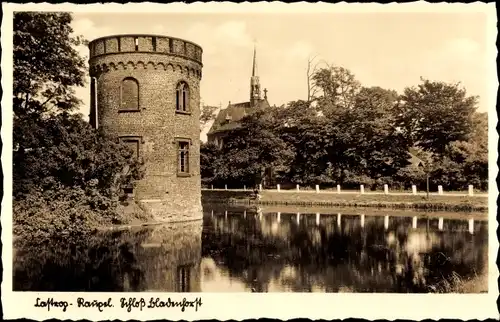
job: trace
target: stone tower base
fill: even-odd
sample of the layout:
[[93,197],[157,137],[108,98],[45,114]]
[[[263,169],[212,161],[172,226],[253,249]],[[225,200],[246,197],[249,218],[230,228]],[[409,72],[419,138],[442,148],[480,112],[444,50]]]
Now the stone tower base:
[[154,199],[152,200],[139,200],[138,203],[145,212],[152,217],[154,221],[161,222],[178,222],[196,220],[201,220],[203,216],[201,201],[197,203],[189,205],[172,203],[172,200],[166,200]]

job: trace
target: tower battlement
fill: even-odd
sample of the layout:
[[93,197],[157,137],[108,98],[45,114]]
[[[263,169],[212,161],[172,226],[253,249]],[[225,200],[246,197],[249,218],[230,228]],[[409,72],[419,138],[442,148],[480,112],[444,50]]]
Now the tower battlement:
[[127,34],[102,37],[94,40],[89,43],[90,58],[89,57],[90,75],[93,77],[112,70],[123,69],[148,69],[163,70],[182,73],[189,77],[195,77],[201,79],[202,75],[202,48],[195,43],[177,38],[157,35]]
[[200,46],[192,42],[177,38],[158,35],[132,34],[126,34],[122,35],[115,35],[98,38],[89,43],[90,59],[103,55],[122,53],[150,53],[179,56],[186,58],[202,64],[202,55],[203,51]]

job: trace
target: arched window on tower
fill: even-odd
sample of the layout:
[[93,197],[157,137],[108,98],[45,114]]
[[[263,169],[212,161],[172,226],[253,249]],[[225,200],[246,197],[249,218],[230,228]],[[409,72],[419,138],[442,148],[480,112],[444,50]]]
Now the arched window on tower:
[[139,85],[136,79],[130,77],[126,77],[128,78],[123,79],[121,86],[121,98],[120,111],[126,111],[124,112],[135,111],[139,111]]
[[176,91],[176,112],[184,113],[188,113],[190,112],[189,107],[189,88],[187,84],[187,83],[182,81],[177,84]]

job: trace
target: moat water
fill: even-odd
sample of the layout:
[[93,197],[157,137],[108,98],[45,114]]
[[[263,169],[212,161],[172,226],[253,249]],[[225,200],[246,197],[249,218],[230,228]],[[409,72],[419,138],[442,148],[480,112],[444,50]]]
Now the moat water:
[[[167,292],[390,292],[395,293],[440,291],[445,292],[454,291],[453,285],[482,280],[487,276],[487,250],[488,223],[485,215],[475,217],[465,213],[421,213],[398,211],[384,212],[370,209],[324,210],[319,213],[315,210],[284,208],[225,208],[214,205],[204,205],[203,221],[150,226],[103,233],[75,240],[55,239],[39,244],[14,245],[13,285],[15,291],[130,292],[148,291]],[[464,292],[486,291],[477,287]]]

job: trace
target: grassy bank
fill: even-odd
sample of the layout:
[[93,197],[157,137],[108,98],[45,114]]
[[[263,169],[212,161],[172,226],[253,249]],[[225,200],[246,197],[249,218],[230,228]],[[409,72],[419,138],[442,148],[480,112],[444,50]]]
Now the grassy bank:
[[248,204],[258,204],[270,206],[288,205],[310,207],[314,206],[319,207],[365,207],[386,208],[409,209],[435,210],[450,211],[487,211],[488,207],[488,198],[480,197],[440,195],[431,195],[428,200],[425,196],[417,195],[409,195],[357,194],[311,193],[307,192],[293,192],[261,191],[261,199],[257,201],[253,199],[253,193],[249,191],[212,191],[206,190],[202,192],[203,202],[212,203],[224,203],[235,204],[239,203]]
[[135,202],[121,202],[116,208],[103,211],[92,209],[86,204],[77,200],[73,203],[57,201],[52,203],[48,203],[41,201],[37,203],[19,202],[14,202],[13,207],[13,240],[37,240],[41,241],[55,236],[68,238],[78,236],[90,234],[100,230],[129,225],[136,225],[144,223],[152,222],[153,218]]
[[429,286],[429,291],[433,293],[488,293],[488,274],[483,274],[480,276],[474,276],[470,278],[463,278],[455,272],[449,277],[439,282]]

